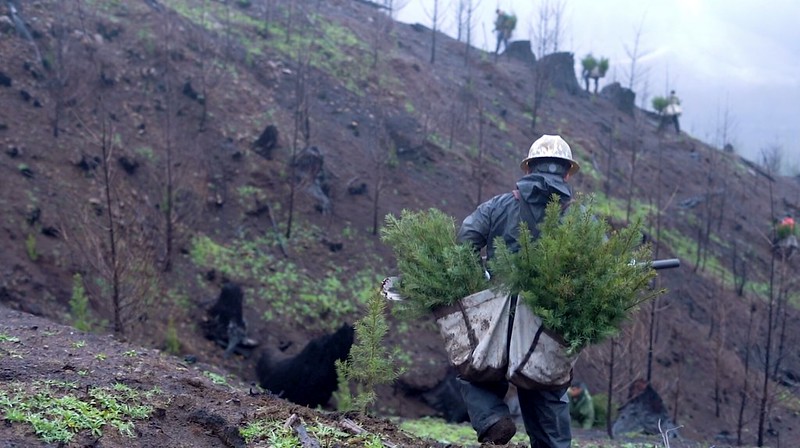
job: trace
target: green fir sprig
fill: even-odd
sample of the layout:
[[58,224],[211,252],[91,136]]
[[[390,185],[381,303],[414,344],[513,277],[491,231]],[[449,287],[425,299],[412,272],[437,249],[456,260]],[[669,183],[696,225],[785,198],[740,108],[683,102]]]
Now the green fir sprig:
[[478,256],[470,244],[456,242],[456,230],[453,218],[439,210],[432,208],[426,211],[415,212],[407,210],[402,210],[400,218],[390,215],[386,217],[385,225],[381,230],[381,239],[393,249],[401,277],[399,291],[407,299],[405,304],[413,314],[428,312],[441,306],[453,304],[458,300],[489,287]]
[[534,242],[525,223],[521,224],[518,252],[512,253],[501,240],[496,241],[496,254],[490,265],[493,274],[506,291],[519,293],[522,301],[541,318],[545,327],[561,335],[573,353],[616,334],[622,324],[641,303],[663,293],[663,290],[645,292],[656,273],[650,265],[651,255],[649,246],[641,246],[640,222],[613,232],[607,223],[593,214],[593,198],[580,197],[563,213],[557,197],[553,197],[547,207],[544,221],[539,225],[540,235]]

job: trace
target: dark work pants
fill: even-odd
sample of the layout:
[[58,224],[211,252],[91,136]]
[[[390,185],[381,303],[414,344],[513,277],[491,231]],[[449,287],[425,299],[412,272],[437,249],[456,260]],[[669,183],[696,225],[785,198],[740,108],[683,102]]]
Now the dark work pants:
[[[565,387],[554,391],[538,391],[518,389],[519,401],[525,428],[531,443],[531,448],[569,448],[571,443],[571,434],[569,410],[569,402]],[[466,404],[472,426],[478,435],[482,434],[503,417],[511,414],[503,399],[508,389],[508,383],[504,381],[488,383],[471,383],[459,378],[458,381],[460,390]]]

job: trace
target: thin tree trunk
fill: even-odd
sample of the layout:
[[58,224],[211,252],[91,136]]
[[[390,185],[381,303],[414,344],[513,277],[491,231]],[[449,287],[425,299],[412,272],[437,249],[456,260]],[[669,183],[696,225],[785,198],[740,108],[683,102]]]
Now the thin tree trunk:
[[[769,293],[767,317],[767,330],[765,346],[764,375],[759,410],[758,433],[757,446],[761,447],[764,443],[764,435],[768,409],[767,408],[769,396],[770,369],[773,329],[774,324],[773,319],[774,299],[775,265],[775,251],[772,250],[770,260],[769,287],[768,289]],[[769,195],[772,212],[772,216],[774,216],[774,203],[772,182],[769,183]],[[773,225],[773,238],[775,233]]]
[[742,432],[744,424],[744,412],[747,400],[747,392],[749,385],[750,349],[752,329],[756,307],[751,303],[745,346],[744,373],[744,383],[740,391],[740,403],[737,422],[737,445],[742,446]]
[[606,416],[606,428],[608,436],[612,439],[614,438],[612,422],[612,403],[613,391],[614,371],[616,338],[612,338],[611,341],[609,368],[609,377],[607,389]]

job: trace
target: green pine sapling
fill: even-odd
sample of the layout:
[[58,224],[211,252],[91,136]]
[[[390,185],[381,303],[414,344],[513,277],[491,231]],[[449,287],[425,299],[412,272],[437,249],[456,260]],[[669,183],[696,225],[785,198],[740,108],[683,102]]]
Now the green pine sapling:
[[651,255],[649,246],[641,245],[640,222],[613,232],[605,221],[594,216],[592,198],[579,197],[564,213],[555,195],[547,206],[544,221],[539,225],[540,237],[533,241],[524,222],[520,226],[519,252],[512,253],[501,240],[496,241],[496,255],[490,263],[491,270],[503,289],[520,294],[521,299],[543,322],[544,327],[562,336],[573,353],[616,334],[622,324],[641,303],[663,293],[663,290],[644,292],[656,274],[649,264]]

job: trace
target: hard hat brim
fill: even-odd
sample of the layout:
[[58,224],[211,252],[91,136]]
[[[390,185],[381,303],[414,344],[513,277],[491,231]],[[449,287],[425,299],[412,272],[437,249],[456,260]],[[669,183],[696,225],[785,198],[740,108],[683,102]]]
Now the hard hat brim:
[[580,165],[576,162],[572,160],[565,158],[559,157],[550,156],[546,157],[529,157],[525,159],[520,163],[520,167],[523,171],[527,171],[528,167],[528,162],[535,159],[540,158],[554,158],[563,160],[569,163],[570,167],[567,174],[572,175],[576,173],[580,170]]

